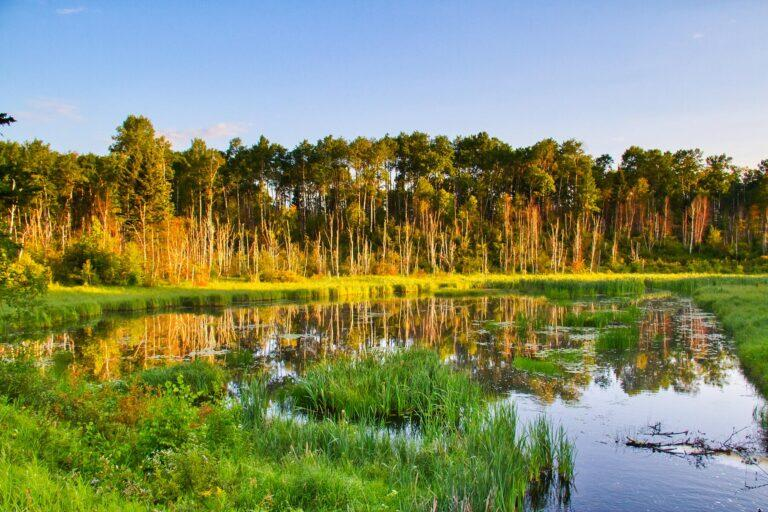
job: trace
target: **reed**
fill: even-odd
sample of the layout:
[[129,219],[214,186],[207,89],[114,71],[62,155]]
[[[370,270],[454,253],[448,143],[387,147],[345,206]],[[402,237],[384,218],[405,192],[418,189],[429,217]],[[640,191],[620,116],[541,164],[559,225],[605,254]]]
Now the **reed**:
[[576,312],[570,312],[565,315],[563,322],[563,326],[580,327],[586,327],[603,328],[612,324],[630,324],[637,321],[643,312],[637,306],[631,305],[620,309],[612,310],[598,310],[594,311],[584,310]]
[[458,425],[463,415],[480,405],[481,391],[478,385],[442,364],[436,353],[428,350],[412,350],[389,353],[370,353],[359,358],[342,358],[315,365],[293,386],[290,393],[297,407],[313,414],[339,419],[344,418],[356,421],[365,418],[397,423],[408,421],[425,422],[435,422],[441,425]]
[[636,324],[631,325],[604,328],[599,333],[595,345],[596,351],[608,351],[625,350],[637,347],[639,342],[640,334],[639,326]]

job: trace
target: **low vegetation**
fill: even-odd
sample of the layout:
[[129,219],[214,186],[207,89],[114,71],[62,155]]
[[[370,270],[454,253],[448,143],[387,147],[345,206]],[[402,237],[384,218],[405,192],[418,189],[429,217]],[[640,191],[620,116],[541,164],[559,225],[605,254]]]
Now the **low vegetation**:
[[297,407],[317,415],[354,420],[369,419],[395,423],[410,421],[435,425],[442,427],[460,425],[462,418],[472,414],[481,402],[481,392],[479,386],[442,364],[435,353],[428,351],[412,350],[390,354],[371,354],[358,358],[344,358],[322,363],[310,369],[292,389],[291,395]]
[[[547,496],[551,486],[568,487],[573,475],[573,451],[563,432],[542,419],[529,426],[519,425],[512,405],[488,402],[467,375],[444,366],[432,352],[418,351],[366,355],[360,361],[342,360],[312,366],[304,378],[277,392],[258,374],[240,384],[235,398],[221,394],[220,370],[202,362],[140,372],[121,382],[94,383],[61,367],[40,367],[28,359],[0,364],[0,476],[0,507],[4,510],[423,510],[427,509],[450,510],[518,510],[525,502]],[[410,429],[401,429],[394,420],[412,420]]]
[[560,366],[550,361],[518,356],[513,359],[513,366],[517,369],[526,372],[544,375],[550,377],[555,377],[562,376],[564,372]]
[[699,288],[693,292],[694,301],[702,307],[713,312],[724,327],[733,336],[741,363],[750,379],[764,394],[768,392],[768,286],[764,283],[755,283],[750,285],[716,285]]

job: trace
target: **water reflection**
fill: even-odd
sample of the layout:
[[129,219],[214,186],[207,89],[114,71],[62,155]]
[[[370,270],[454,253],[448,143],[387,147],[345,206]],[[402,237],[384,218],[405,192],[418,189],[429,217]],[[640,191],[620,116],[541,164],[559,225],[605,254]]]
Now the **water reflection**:
[[[734,363],[727,340],[718,332],[713,319],[683,299],[656,299],[639,302],[639,319],[629,322],[635,326],[621,332],[622,325],[610,324],[604,327],[574,326],[573,319],[608,312],[620,312],[631,304],[609,300],[563,304],[524,296],[411,299],[339,304],[281,304],[203,312],[178,312],[129,318],[112,317],[67,331],[0,344],[0,357],[16,357],[24,353],[49,362],[57,351],[72,352],[74,367],[101,380],[115,379],[140,368],[192,358],[203,358],[241,367],[268,365],[277,375],[300,374],[310,361],[340,353],[416,345],[435,347],[443,358],[467,369],[490,389],[500,392],[515,390],[534,394],[547,403],[557,398],[576,401],[585,387],[617,380],[626,394],[667,389],[693,394],[701,383],[720,385]],[[617,347],[603,341],[605,330],[631,338]]]
[[[523,421],[533,420],[543,413],[564,427],[576,445],[576,484],[568,510],[754,510],[768,501],[765,468],[717,461],[706,467],[695,467],[677,458],[641,452],[616,443],[617,436],[660,421],[673,430],[694,430],[714,439],[726,439],[736,428],[755,439],[768,439],[766,407],[737,367],[731,342],[720,333],[713,317],[698,310],[688,299],[658,297],[633,303],[620,299],[562,303],[522,296],[410,299],[340,304],[277,304],[203,312],[191,311],[132,317],[111,317],[63,332],[45,335],[29,335],[0,343],[0,357],[10,358],[28,354],[51,365],[69,365],[71,370],[103,380],[120,378],[138,369],[198,357],[228,365],[237,373],[267,367],[277,376],[301,374],[311,361],[343,353],[417,345],[433,347],[447,361],[464,368],[487,387],[514,402]],[[531,508],[561,509],[562,501],[531,503]]]

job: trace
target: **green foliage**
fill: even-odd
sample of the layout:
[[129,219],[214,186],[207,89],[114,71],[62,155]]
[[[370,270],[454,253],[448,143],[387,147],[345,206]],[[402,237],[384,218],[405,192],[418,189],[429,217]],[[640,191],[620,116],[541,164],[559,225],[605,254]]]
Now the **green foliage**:
[[140,284],[142,277],[141,263],[129,250],[120,255],[116,254],[113,249],[104,244],[102,236],[97,232],[90,235],[84,235],[66,248],[60,259],[54,267],[54,276],[60,283],[94,285],[133,285]]
[[424,350],[410,350],[384,354],[372,353],[357,359],[338,359],[314,366],[291,388],[290,395],[299,408],[321,416],[354,420],[371,419],[398,422],[410,420],[421,422],[458,425],[462,417],[480,404],[481,394],[479,386],[442,364],[435,352]]
[[0,307],[4,303],[12,307],[24,305],[31,305],[34,300],[46,292],[51,278],[49,269],[35,262],[28,255],[23,255],[14,261],[8,259],[5,253],[0,250]]
[[163,137],[156,137],[154,128],[149,120],[142,116],[129,116],[117,130],[111,150],[117,167],[117,196],[126,231],[136,230],[144,237],[148,226],[165,219],[171,211],[171,192],[170,145]]
[[150,401],[146,411],[146,416],[138,423],[138,442],[136,446],[136,455],[143,459],[163,450],[172,450],[180,448],[189,440],[193,429],[192,423],[197,417],[197,409],[192,405],[198,394],[192,393],[189,387],[185,385],[181,376],[176,384],[166,382],[163,392],[157,399]]
[[[560,451],[548,424],[519,430],[514,410],[504,404],[492,410],[471,406],[458,425],[443,421],[440,427],[409,434],[387,430],[382,423],[363,423],[265,414],[273,396],[263,378],[240,387],[240,405],[222,401],[200,403],[179,372],[177,382],[168,381],[154,393],[142,392],[141,374],[120,385],[90,383],[67,371],[51,373],[29,361],[0,362],[0,509],[67,510],[425,510],[436,500],[440,509],[450,509],[457,500],[474,508],[489,502],[495,510],[510,510],[528,496],[543,476],[559,472]],[[434,370],[434,360],[417,354],[414,365]],[[56,503],[55,497],[67,499],[68,503]],[[467,384],[467,376],[455,374]]]
[[563,369],[555,363],[549,361],[518,356],[513,359],[513,366],[517,369],[522,371],[544,375],[550,377],[557,377],[565,375]]
[[180,386],[179,391],[187,389],[193,394],[195,399],[201,398],[210,399],[220,396],[224,392],[226,383],[226,376],[224,370],[219,366],[200,360],[196,360],[190,363],[182,363],[155,367],[142,371],[139,376],[139,381],[148,386],[163,390],[172,385],[174,389]]

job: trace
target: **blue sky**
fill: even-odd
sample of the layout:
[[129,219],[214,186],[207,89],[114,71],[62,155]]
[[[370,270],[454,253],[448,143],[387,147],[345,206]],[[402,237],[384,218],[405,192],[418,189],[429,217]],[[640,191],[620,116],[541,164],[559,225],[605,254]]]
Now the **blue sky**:
[[698,146],[708,153],[729,153],[736,163],[754,165],[768,153],[768,1],[529,1],[321,1],[229,2],[0,0],[0,110],[13,114],[20,121],[2,133],[14,141],[41,138],[60,150],[106,152],[117,125],[130,113],[145,115],[182,150],[195,135],[222,149],[234,135],[251,144],[262,134],[287,146],[331,134],[339,136],[378,136],[416,130],[452,136],[486,131],[519,147],[546,137],[582,139],[590,153],[619,155],[630,144],[667,149]]

